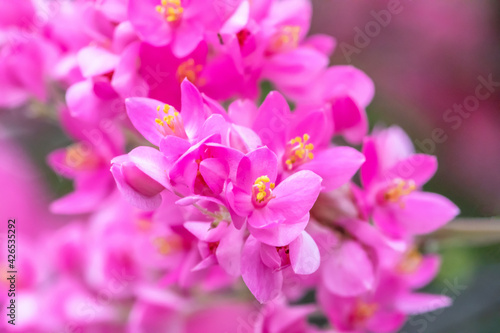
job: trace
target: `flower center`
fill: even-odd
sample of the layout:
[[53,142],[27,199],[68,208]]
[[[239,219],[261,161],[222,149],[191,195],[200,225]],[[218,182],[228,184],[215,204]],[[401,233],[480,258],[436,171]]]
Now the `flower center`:
[[[187,138],[183,125],[182,118],[177,110],[173,107],[165,103],[163,110],[160,105],[157,108],[157,118],[155,118],[155,122],[158,130],[163,136],[171,135],[175,135],[183,138]],[[161,111],[163,111],[163,118],[162,116]]]
[[208,246],[210,253],[215,254],[216,251],[218,247],[220,242],[218,241],[216,242],[212,242],[208,243]]
[[292,170],[296,166],[300,165],[314,158],[314,154],[311,152],[314,148],[313,144],[307,142],[310,138],[309,134],[304,134],[303,138],[297,137],[289,141],[287,145],[285,156],[285,163],[288,170]]
[[171,23],[176,22],[180,20],[184,11],[184,9],[181,5],[181,0],[161,0],[161,5],[157,5],[155,8],[157,12],[161,14],[165,19],[167,22]]
[[200,73],[203,69],[203,66],[195,63],[194,59],[190,58],[179,65],[177,69],[176,76],[180,84],[186,78],[192,83],[197,86],[201,86],[205,83],[203,78],[200,78]]
[[100,161],[98,156],[94,152],[92,147],[88,147],[81,143],[76,143],[71,145],[66,148],[65,160],[64,163],[69,167],[79,170],[93,170],[99,165]]
[[274,52],[278,52],[289,51],[295,49],[298,45],[299,40],[300,26],[282,26],[279,30],[271,39],[270,50]]
[[245,28],[241,30],[236,34],[236,36],[238,40],[239,45],[242,46],[244,45],[247,39],[251,34],[249,30]]
[[150,231],[152,227],[152,223],[150,220],[143,218],[141,219],[136,220],[136,224],[138,229],[145,232]]
[[252,189],[255,200],[258,204],[265,204],[273,198],[272,191],[275,187],[275,183],[270,183],[270,178],[266,175],[257,178],[255,181]]
[[401,201],[401,198],[408,195],[413,192],[416,188],[416,183],[412,180],[404,180],[397,178],[393,182],[384,193],[384,200],[390,202],[394,203],[399,202],[402,208],[404,208],[404,202]]
[[397,270],[402,273],[406,274],[410,274],[415,272],[419,267],[421,263],[423,258],[420,252],[415,248],[413,248],[405,253],[404,257],[401,261],[397,266]]
[[164,256],[169,254],[182,248],[182,240],[177,236],[166,236],[164,237],[158,237],[154,239],[153,240],[153,244],[156,248],[159,254],[164,255]]
[[354,323],[362,323],[369,319],[374,315],[378,308],[378,305],[375,303],[367,303],[359,300],[355,307],[352,317]]

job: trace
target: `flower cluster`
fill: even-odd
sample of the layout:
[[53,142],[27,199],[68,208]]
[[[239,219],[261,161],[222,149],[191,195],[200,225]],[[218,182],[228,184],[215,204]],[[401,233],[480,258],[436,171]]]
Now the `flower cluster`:
[[[365,109],[374,95],[374,84],[363,72],[350,66],[328,66],[335,44],[333,37],[308,34],[312,8],[308,0],[115,0],[32,3],[24,0],[18,8],[0,0],[1,16],[0,106],[13,108],[30,102],[55,106],[60,124],[75,143],[51,153],[47,161],[57,173],[74,181],[74,190],[51,204],[52,212],[72,216],[66,226],[34,240],[33,253],[22,266],[32,272],[23,284],[21,294],[27,309],[20,326],[28,332],[324,332],[307,320],[316,310],[328,317],[332,332],[392,332],[401,327],[408,315],[430,311],[450,304],[448,297],[415,292],[433,279],[439,268],[439,257],[419,252],[418,236],[435,231],[459,214],[457,207],[444,197],[421,190],[438,168],[435,157],[416,153],[405,133],[399,127],[377,128],[369,135]],[[301,300],[312,289],[318,304],[290,305]],[[259,101],[260,87],[268,85],[274,89]],[[46,13],[47,21],[32,21],[41,12]],[[362,143],[362,152],[352,147]]]

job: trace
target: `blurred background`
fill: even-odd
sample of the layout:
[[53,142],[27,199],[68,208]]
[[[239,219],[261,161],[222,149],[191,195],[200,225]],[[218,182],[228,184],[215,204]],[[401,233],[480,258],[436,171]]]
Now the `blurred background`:
[[[455,302],[452,308],[412,318],[401,332],[478,333],[498,332],[500,325],[500,223],[497,217],[500,213],[500,2],[496,0],[383,0],[313,0],[314,7],[311,33],[324,33],[337,37],[337,48],[332,59],[332,64],[351,64],[365,71],[376,84],[376,98],[367,110],[371,126],[398,124],[412,137],[418,151],[439,156],[440,169],[426,189],[446,195],[462,209],[460,219],[424,241],[427,249],[443,255],[443,267],[439,276],[427,290],[451,296]],[[9,110],[0,113],[1,152],[0,175],[2,182],[0,189],[1,211],[13,210],[26,213],[18,218],[32,221],[21,233],[32,234],[36,232],[38,222],[51,220],[55,227],[65,224],[65,217],[48,217],[48,201],[71,191],[71,183],[55,175],[46,165],[46,154],[71,143],[42,106],[33,103],[27,111]],[[14,199],[13,192],[24,199],[21,203]]]
[[375,81],[376,91],[375,101],[367,108],[371,126],[397,124],[410,135],[418,151],[438,155],[439,171],[427,186],[427,190],[441,193],[455,202],[461,209],[461,218],[425,242],[428,248],[443,254],[443,265],[441,273],[428,290],[455,298],[454,306],[447,310],[415,317],[403,328],[402,333],[418,332],[461,333],[479,332],[490,333],[499,331],[500,317],[500,220],[496,219],[500,213],[500,2],[496,0],[355,0],[314,0],[312,33],[324,33],[332,35],[337,39],[337,47],[331,62],[335,64],[351,64],[365,71]]

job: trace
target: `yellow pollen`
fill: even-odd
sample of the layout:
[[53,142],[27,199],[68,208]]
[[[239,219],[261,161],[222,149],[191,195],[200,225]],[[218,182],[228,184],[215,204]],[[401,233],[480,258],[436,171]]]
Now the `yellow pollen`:
[[162,255],[166,255],[170,253],[171,249],[171,248],[169,244],[165,238],[164,238],[159,237],[154,239],[153,243],[157,249],[158,252]]
[[422,255],[416,248],[412,248],[412,249],[406,252],[403,258],[399,264],[397,265],[397,269],[400,273],[409,274],[414,273],[419,267],[423,259]]
[[161,0],[161,5],[156,5],[155,10],[163,16],[167,22],[172,23],[180,20],[184,11],[184,9],[181,4],[181,0]]
[[384,200],[392,202],[399,202],[401,207],[404,208],[404,202],[401,201],[401,198],[412,193],[416,189],[416,185],[414,181],[410,180],[396,179],[393,184],[384,194]]
[[148,231],[151,229],[151,225],[152,225],[151,221],[146,219],[140,219],[136,221],[138,229],[142,231]]
[[88,147],[81,143],[76,143],[71,145],[66,148],[64,163],[67,166],[74,169],[83,170],[92,170],[100,163],[99,159],[92,150]]
[[[266,175],[257,178],[254,183],[254,186],[258,191],[257,195],[256,193],[256,198],[259,203],[260,203],[266,199],[270,193],[270,189],[271,190],[275,188],[275,184],[274,183],[270,183],[270,178]],[[269,192],[268,194],[267,189],[266,184],[269,183]],[[272,197],[268,198],[272,200]]]
[[303,163],[313,159],[315,154],[311,153],[315,146],[311,143],[307,143],[311,136],[306,133],[301,137],[297,136],[296,138],[290,140],[288,154],[289,158],[285,160],[285,164],[290,171],[296,163]]
[[182,242],[178,237],[174,236],[168,236],[164,237],[158,237],[154,238],[152,242],[153,244],[156,248],[159,254],[163,255],[167,255],[171,253],[175,250],[180,249],[182,246]]
[[284,26],[275,34],[271,41],[270,49],[277,52],[281,51],[285,51],[294,49],[298,46],[300,33],[300,26]]
[[203,66],[195,63],[194,59],[190,58],[179,65],[177,69],[176,76],[179,82],[182,82],[186,78],[192,83],[198,86],[204,85],[205,81],[203,78],[199,78],[199,73],[203,70]]
[[[176,129],[176,123],[179,124],[178,122],[179,112],[178,112],[171,106],[167,104],[165,104],[163,108],[163,112],[165,113],[165,116],[161,117],[160,114],[160,110],[162,110],[162,107],[160,106],[157,107],[157,112],[158,118],[154,119],[159,128],[158,129],[163,135],[172,134],[168,130],[166,131],[165,125],[173,132],[175,133]],[[172,109],[174,110],[173,115],[169,113]]]
[[359,301],[355,308],[353,315],[354,318],[353,318],[356,323],[361,323],[367,320],[373,316],[377,310],[378,309],[378,305],[374,303],[366,303],[362,301]]

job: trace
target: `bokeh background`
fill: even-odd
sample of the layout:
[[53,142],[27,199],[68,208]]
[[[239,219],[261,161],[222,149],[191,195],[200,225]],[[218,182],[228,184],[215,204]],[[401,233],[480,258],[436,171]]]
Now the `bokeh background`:
[[[438,173],[427,186],[427,190],[441,193],[453,200],[461,209],[461,218],[425,242],[430,250],[436,250],[444,256],[441,274],[427,290],[448,295],[455,300],[453,308],[415,317],[403,328],[402,332],[455,333],[492,333],[500,330],[500,220],[496,219],[500,213],[500,1],[494,0],[392,0],[314,0],[312,32],[332,34],[337,40],[337,48],[331,61],[336,64],[351,64],[365,71],[375,81],[377,97],[367,110],[371,126],[397,124],[407,131],[420,152],[436,154],[440,164]],[[472,102],[481,78],[492,79],[497,85],[488,97],[477,105]],[[454,111],[465,103],[470,103],[471,113],[464,106],[461,114]]]
[[[325,33],[337,37],[337,48],[332,59],[332,64],[351,64],[365,71],[376,83],[376,98],[368,109],[371,126],[397,124],[407,131],[420,151],[437,155],[441,168],[426,189],[446,195],[462,209],[461,218],[423,242],[429,251],[436,251],[443,255],[442,272],[427,290],[448,295],[455,300],[454,306],[448,309],[412,318],[401,332],[456,333],[494,333],[500,325],[500,223],[497,218],[500,213],[500,0],[314,0],[312,33]],[[27,237],[48,221],[55,227],[63,225],[67,219],[50,215],[47,208],[51,200],[71,191],[71,183],[55,175],[46,165],[46,154],[55,149],[72,143],[59,128],[49,109],[33,102],[27,109],[0,111],[0,180],[1,217],[12,211],[20,212],[19,218],[31,221],[19,231]],[[498,83],[486,99],[471,107],[475,111],[452,111],[474,98],[481,77]]]

